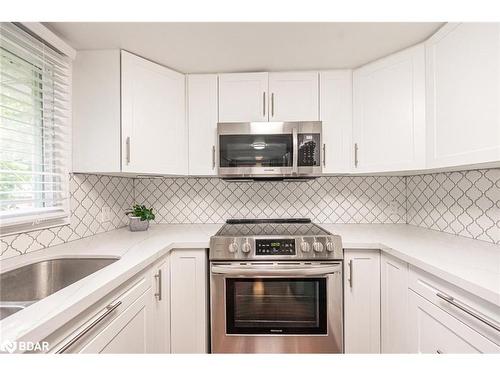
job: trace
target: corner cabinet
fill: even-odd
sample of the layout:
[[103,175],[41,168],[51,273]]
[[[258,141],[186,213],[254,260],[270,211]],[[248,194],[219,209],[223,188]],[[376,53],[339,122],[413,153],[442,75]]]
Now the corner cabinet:
[[185,118],[185,78],[183,74],[176,72],[127,52],[121,51],[122,141],[122,172],[153,174],[187,174],[188,165],[187,156],[187,130]]
[[355,70],[353,74],[353,142],[353,172],[369,173],[425,169],[425,52],[423,44],[416,46],[381,59]]
[[78,51],[73,69],[73,171],[84,173],[113,173],[178,175],[187,173],[188,168],[187,125],[185,119],[185,80],[184,75],[125,51],[113,50],[101,50],[99,51]]
[[427,149],[428,167],[433,168],[449,167],[493,162],[500,166],[500,23],[465,23],[463,24],[447,24],[442,28],[425,43],[426,50],[427,84]]
[[338,173],[347,173],[351,171],[352,141],[352,70],[339,70],[337,71],[328,71],[320,72],[320,119],[322,123],[323,149],[323,173],[329,174]]
[[344,296],[345,352],[350,354],[357,353],[380,353],[380,252],[377,250],[348,250],[346,249],[344,253]]

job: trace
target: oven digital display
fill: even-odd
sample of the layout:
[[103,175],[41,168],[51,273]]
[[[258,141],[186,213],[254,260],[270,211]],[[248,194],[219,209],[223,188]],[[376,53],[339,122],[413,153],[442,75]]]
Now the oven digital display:
[[280,240],[266,239],[256,239],[256,255],[296,255],[295,244],[295,239],[284,239]]

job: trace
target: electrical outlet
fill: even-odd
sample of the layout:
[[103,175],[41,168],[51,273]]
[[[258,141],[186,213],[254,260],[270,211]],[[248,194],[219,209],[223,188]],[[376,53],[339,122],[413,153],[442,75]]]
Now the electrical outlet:
[[389,210],[391,215],[395,215],[398,214],[399,210],[399,204],[396,200],[392,200],[389,204]]
[[111,211],[109,206],[103,206],[101,209],[101,223],[109,222],[110,221]]

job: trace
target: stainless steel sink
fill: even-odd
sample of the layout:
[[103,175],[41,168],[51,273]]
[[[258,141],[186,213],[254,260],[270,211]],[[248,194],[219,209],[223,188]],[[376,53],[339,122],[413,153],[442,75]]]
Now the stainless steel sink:
[[31,304],[48,296],[97,271],[109,265],[118,260],[118,258],[58,258],[39,262],[31,264],[0,274],[0,320],[26,307]]

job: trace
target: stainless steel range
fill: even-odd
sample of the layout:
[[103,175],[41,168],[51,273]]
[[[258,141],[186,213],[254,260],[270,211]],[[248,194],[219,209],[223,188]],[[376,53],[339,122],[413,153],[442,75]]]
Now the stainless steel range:
[[214,353],[343,353],[343,295],[342,286],[343,252],[340,236],[334,235],[307,219],[272,220],[230,220],[211,238],[209,255],[211,272],[211,348]]

